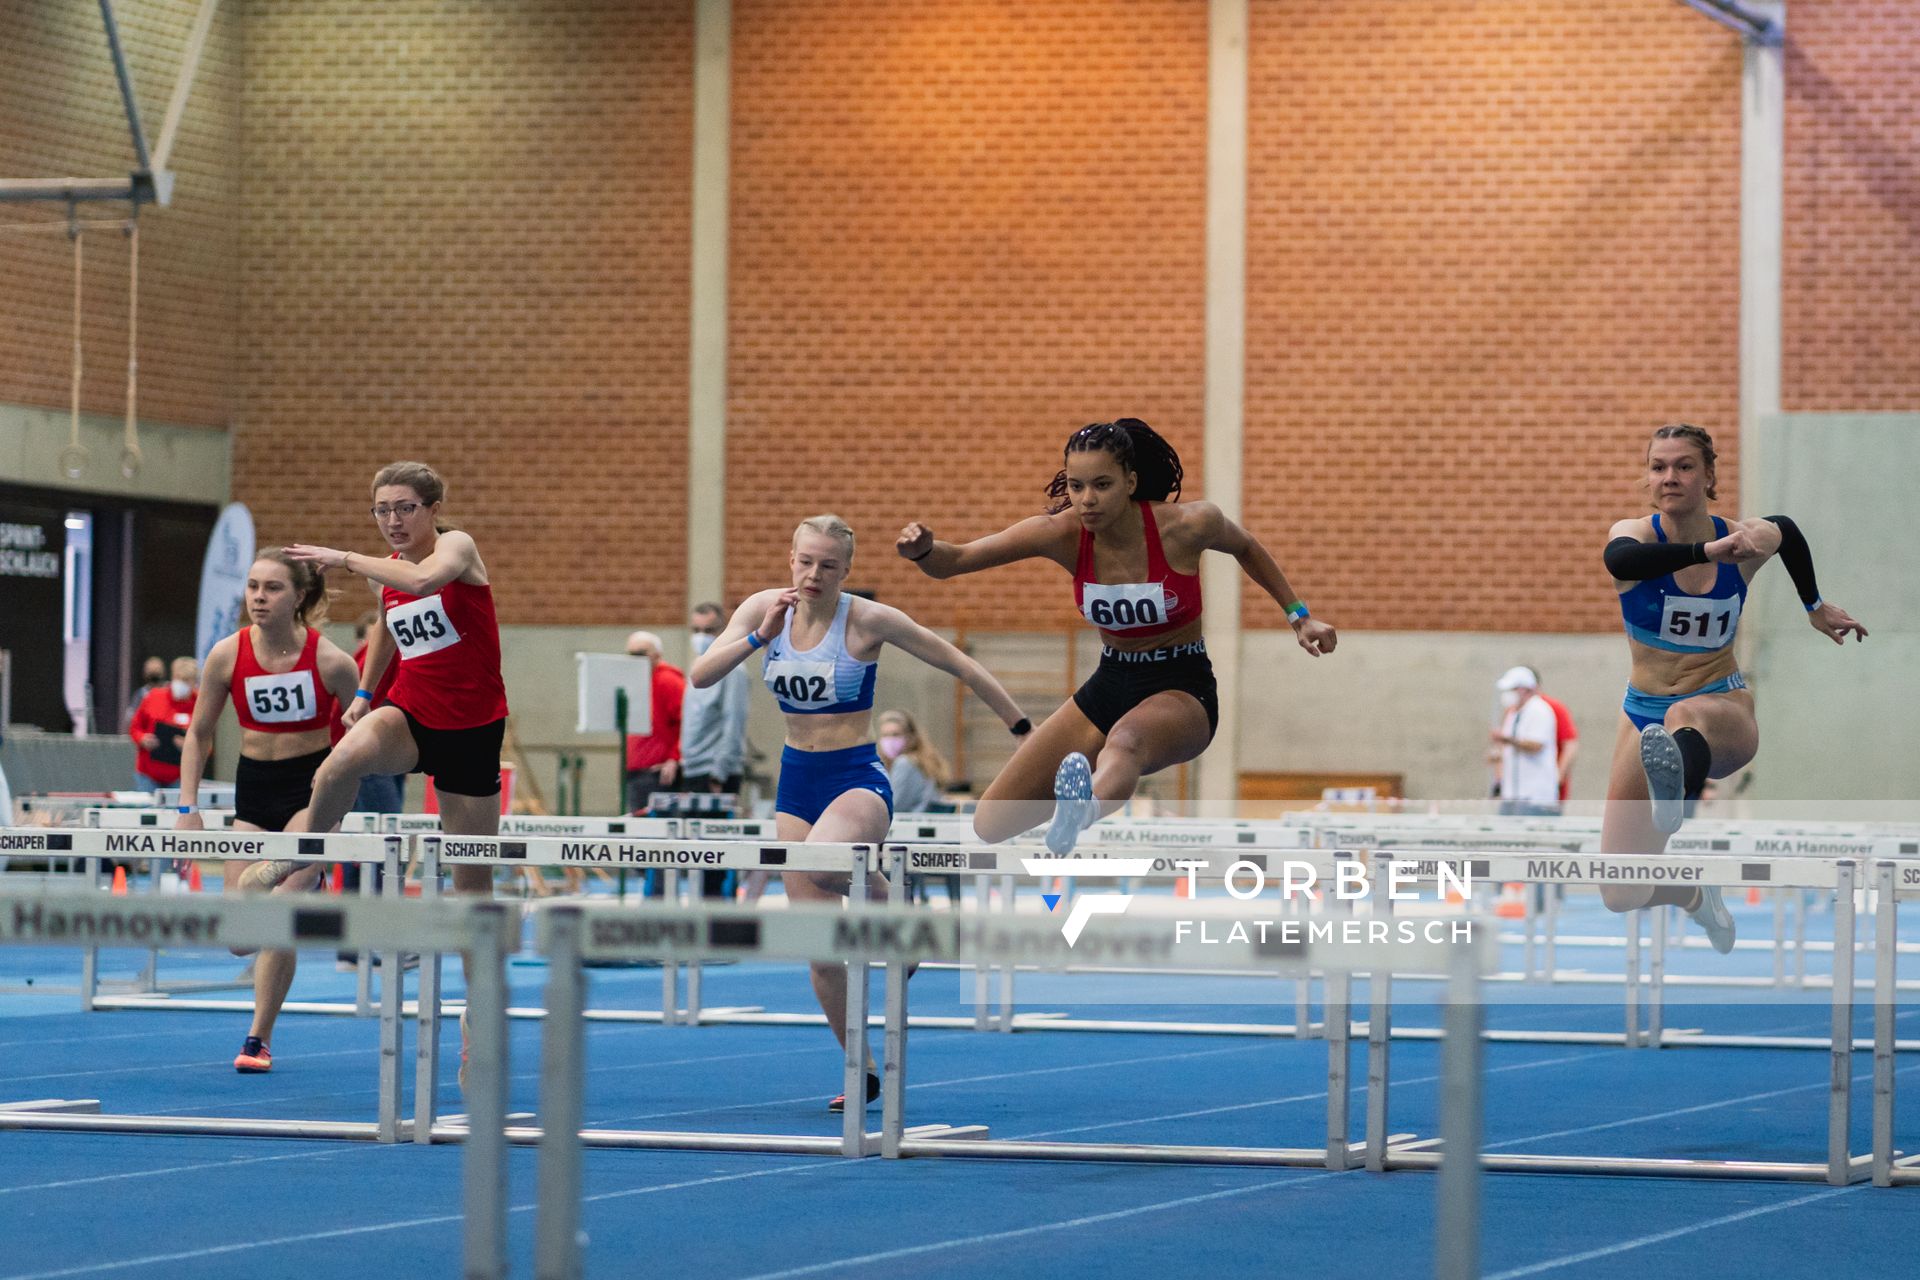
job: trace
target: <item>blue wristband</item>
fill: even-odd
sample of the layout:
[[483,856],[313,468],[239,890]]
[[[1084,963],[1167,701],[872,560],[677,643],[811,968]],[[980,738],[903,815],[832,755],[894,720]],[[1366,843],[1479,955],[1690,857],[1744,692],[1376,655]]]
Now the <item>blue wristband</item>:
[[1810,614],[1822,607],[1824,600],[1817,596],[1814,602],[1804,606],[1805,610]]
[[371,700],[372,695],[368,690],[362,689],[358,689],[354,695],[355,699],[362,699]]
[[1297,600],[1286,607],[1286,612],[1290,625],[1307,619],[1311,616],[1308,608],[1304,601]]
[[753,651],[762,648],[765,642],[761,640],[756,632],[750,632],[747,638],[750,650]]
[[195,811],[195,806],[191,805],[183,804],[177,807],[177,812],[183,815],[190,814]]

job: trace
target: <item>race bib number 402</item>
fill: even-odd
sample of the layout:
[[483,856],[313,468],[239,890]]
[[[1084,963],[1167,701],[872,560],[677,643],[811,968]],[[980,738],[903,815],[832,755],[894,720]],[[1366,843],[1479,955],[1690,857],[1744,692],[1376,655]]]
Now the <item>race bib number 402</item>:
[[386,614],[387,626],[394,637],[401,659],[409,660],[442,650],[460,642],[461,638],[448,617],[442,597],[435,594],[389,610]]
[[245,678],[243,691],[251,717],[262,724],[299,722],[314,718],[317,708],[312,671],[301,670],[282,674],[264,674]]
[[810,662],[780,660],[767,663],[764,679],[770,690],[786,704],[806,710],[820,710],[837,702],[833,663],[827,662]]

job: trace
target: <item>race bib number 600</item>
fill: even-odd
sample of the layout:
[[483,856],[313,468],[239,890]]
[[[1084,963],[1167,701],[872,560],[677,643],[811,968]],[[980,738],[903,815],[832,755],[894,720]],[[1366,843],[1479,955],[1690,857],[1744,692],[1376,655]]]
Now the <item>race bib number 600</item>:
[[386,614],[386,622],[395,640],[402,660],[410,660],[447,648],[460,642],[461,638],[449,619],[441,595],[435,594],[389,610]]
[[1165,622],[1172,605],[1167,599],[1163,585],[1158,583],[1110,584],[1088,584],[1083,589],[1083,613],[1087,620],[1100,628],[1113,631],[1161,625]]

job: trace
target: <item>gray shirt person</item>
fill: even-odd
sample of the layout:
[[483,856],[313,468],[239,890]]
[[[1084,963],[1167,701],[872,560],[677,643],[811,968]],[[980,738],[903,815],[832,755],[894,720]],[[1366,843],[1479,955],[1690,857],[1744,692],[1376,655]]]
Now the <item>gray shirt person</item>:
[[[681,771],[682,777],[703,777],[725,780],[741,776],[744,767],[750,687],[750,676],[745,663],[733,669],[715,685],[702,689],[689,683],[682,698]],[[710,635],[698,638],[710,643]]]

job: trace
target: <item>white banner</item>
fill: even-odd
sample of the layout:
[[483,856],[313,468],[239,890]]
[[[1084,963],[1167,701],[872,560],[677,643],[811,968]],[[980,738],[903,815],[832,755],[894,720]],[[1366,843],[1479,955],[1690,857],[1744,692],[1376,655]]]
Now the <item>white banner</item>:
[[249,510],[242,504],[228,504],[216,522],[204,557],[197,616],[194,657],[203,663],[215,642],[239,629],[246,579],[256,552],[254,525]]

